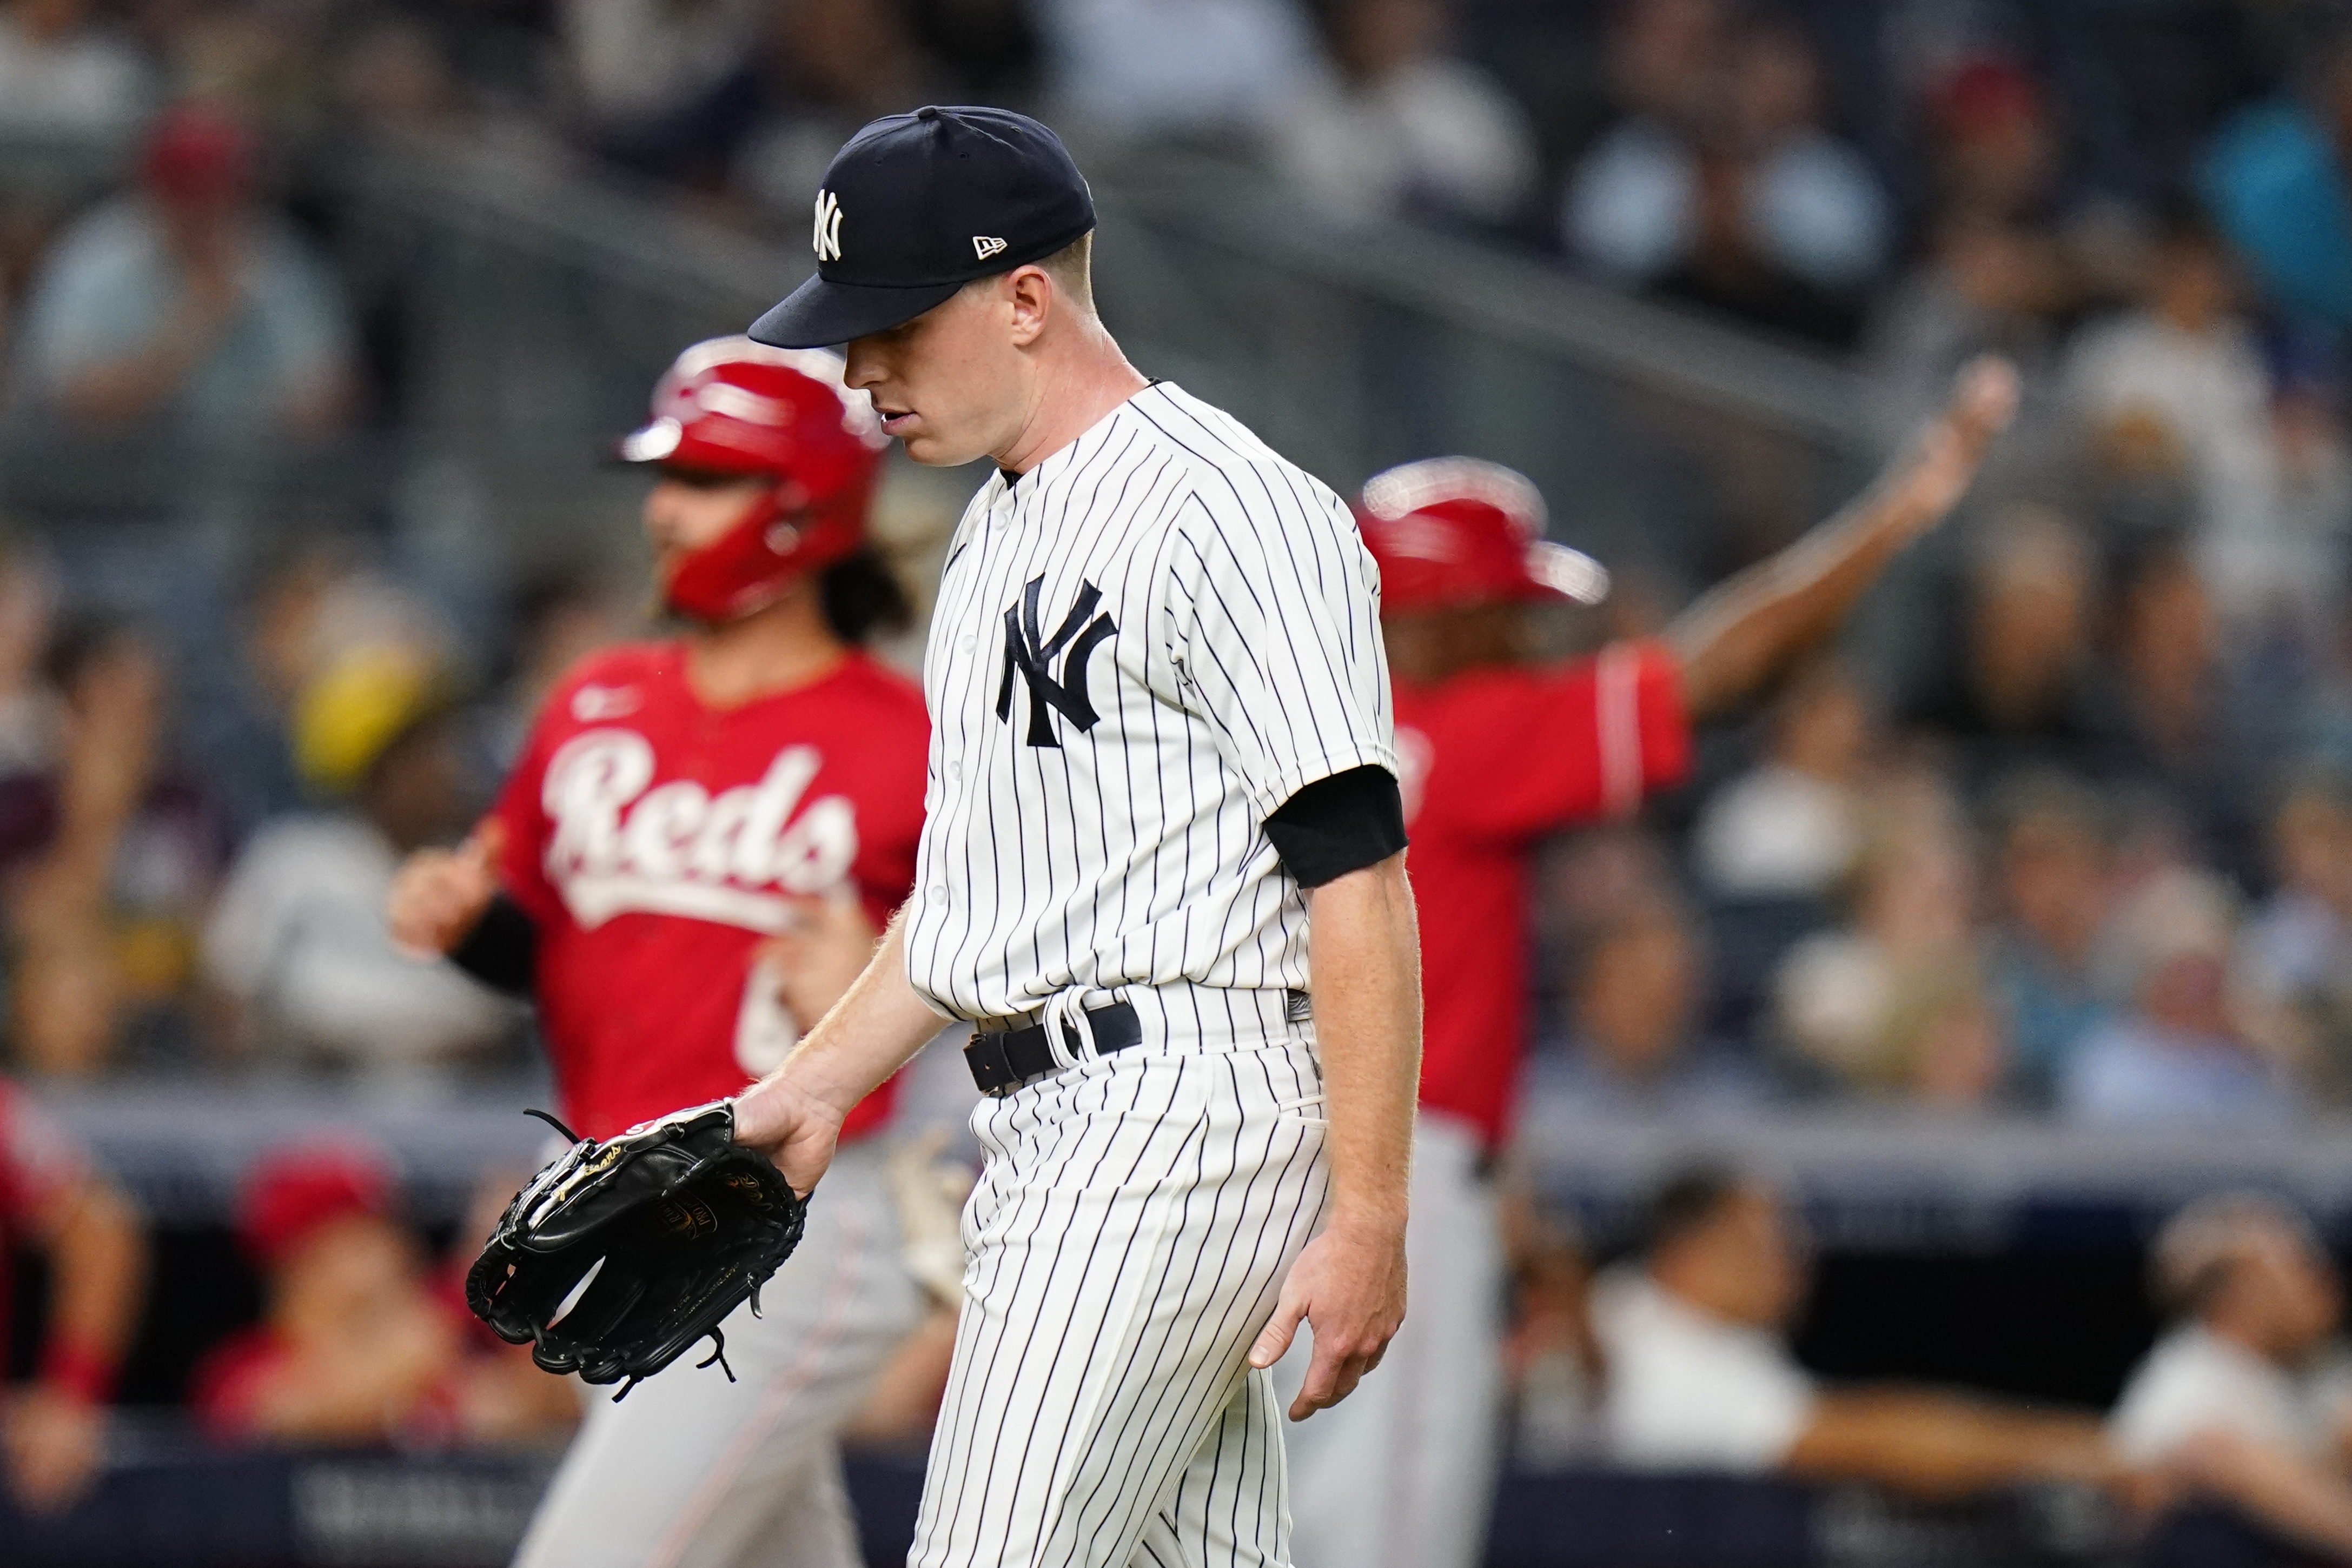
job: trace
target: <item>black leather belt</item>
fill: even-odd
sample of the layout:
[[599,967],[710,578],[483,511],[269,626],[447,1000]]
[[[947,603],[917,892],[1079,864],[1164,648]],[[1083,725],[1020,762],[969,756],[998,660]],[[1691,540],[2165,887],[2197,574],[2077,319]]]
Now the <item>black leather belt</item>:
[[[976,1084],[983,1095],[1002,1095],[1035,1078],[1062,1070],[1065,1062],[1054,1053],[1044,1021],[1013,1030],[990,1033],[975,1032],[963,1051]],[[1141,1043],[1141,1022],[1132,1004],[1121,1002],[1086,1011],[1096,1056],[1104,1056]],[[1066,1028],[1066,1058],[1074,1061],[1081,1058],[1086,1045],[1075,1029]]]

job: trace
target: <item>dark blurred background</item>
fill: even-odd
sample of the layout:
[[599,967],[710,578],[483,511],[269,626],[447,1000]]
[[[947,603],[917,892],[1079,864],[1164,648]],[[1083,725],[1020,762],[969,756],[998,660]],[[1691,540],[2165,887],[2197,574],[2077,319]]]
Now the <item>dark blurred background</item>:
[[[0,1531],[87,1562],[494,1562],[562,1432],[486,1346],[447,1339],[435,1394],[369,1437],[412,1456],[275,1458],[189,1413],[273,1288],[251,1214],[257,1154],[332,1128],[336,1160],[290,1179],[398,1232],[373,1288],[428,1297],[536,1145],[528,1020],[457,977],[394,956],[378,912],[399,852],[461,832],[497,781],[540,695],[574,656],[646,624],[635,481],[598,461],[679,346],[740,327],[807,273],[807,205],[831,151],[866,118],[937,99],[1024,107],[1065,132],[1097,190],[1102,311],[1137,364],[1227,407],[1343,494],[1388,464],[1461,452],[1520,468],[1549,497],[1553,535],[1601,559],[1618,591],[1556,628],[1564,650],[1640,633],[1833,509],[1989,348],[2020,365],[2024,411],[1976,493],[1766,713],[1703,735],[1696,779],[1636,823],[1561,841],[1541,881],[1540,1046],[1513,1178],[1565,1247],[1601,1265],[1629,1249],[1650,1187],[1694,1152],[1770,1173],[1802,1219],[1814,1268],[1796,1357],[1823,1377],[1908,1377],[2104,1407],[2157,1333],[2144,1253],[2166,1213],[2215,1189],[2262,1187],[2352,1243],[2352,11],[2300,0],[0,0],[0,1040],[20,1142],[0,1232],[30,1245],[10,1284],[16,1375],[40,1373],[42,1195],[102,1180],[145,1216],[154,1260],[109,1450],[124,1500],[72,1540],[0,1511]],[[2133,1550],[2124,1525],[2042,1511],[1958,1517],[1833,1493],[1667,1499],[1736,1521],[1711,1547],[1577,1531],[1575,1519],[1653,1517],[1611,1491],[1575,1376],[1530,1340],[1496,1562],[2095,1561]],[[922,600],[974,475],[898,465],[877,527]],[[908,1502],[904,1461],[876,1458],[859,1482],[881,1540]]]

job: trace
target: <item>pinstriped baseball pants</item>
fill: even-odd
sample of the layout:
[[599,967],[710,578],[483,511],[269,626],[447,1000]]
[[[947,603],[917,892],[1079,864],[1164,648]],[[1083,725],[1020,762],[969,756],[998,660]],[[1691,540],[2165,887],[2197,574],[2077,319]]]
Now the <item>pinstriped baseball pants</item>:
[[982,1103],[972,1117],[987,1162],[964,1217],[968,1285],[948,1391],[931,1448],[911,1568],[1288,1568],[1288,1514],[1280,1416],[1266,1374],[1247,1371],[1246,1352],[1271,1314],[1285,1276],[1320,1218],[1326,1190],[1321,1082],[1308,1030],[1252,1003],[1245,1016],[1203,1023],[1201,1009],[1146,1005],[1144,1042]]

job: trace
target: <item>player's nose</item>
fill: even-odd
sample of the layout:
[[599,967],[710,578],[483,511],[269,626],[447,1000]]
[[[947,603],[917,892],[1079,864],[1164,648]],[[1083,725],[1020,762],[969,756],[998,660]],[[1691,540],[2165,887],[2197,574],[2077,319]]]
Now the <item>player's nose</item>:
[[845,346],[844,382],[849,388],[871,392],[887,379],[881,358],[870,339],[858,339]]

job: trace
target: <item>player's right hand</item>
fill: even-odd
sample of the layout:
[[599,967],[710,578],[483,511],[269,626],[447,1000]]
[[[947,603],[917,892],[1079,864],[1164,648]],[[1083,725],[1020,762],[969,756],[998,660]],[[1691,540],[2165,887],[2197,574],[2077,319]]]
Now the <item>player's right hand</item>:
[[789,1064],[739,1095],[734,1103],[735,1141],[767,1154],[796,1193],[806,1198],[828,1167],[837,1145],[844,1114],[790,1080]]
[[476,927],[498,891],[497,864],[502,846],[503,829],[495,821],[487,822],[455,850],[426,849],[414,852],[397,871],[387,902],[387,915],[394,944],[404,954],[425,962],[446,956]]

